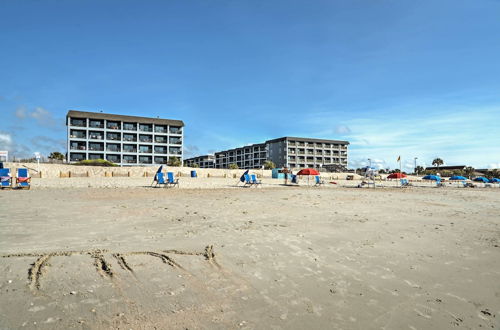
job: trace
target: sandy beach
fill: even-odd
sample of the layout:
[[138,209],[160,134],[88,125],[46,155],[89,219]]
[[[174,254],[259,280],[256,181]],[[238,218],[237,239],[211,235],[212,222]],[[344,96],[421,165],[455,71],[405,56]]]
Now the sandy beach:
[[182,179],[180,189],[148,189],[152,178],[72,178],[68,179],[34,179],[31,191],[0,191],[0,329],[373,329],[491,329],[500,327],[500,189],[470,189],[417,187],[407,188],[353,189],[343,183],[321,187],[286,187],[276,180],[266,179],[262,188],[236,188],[234,179]]

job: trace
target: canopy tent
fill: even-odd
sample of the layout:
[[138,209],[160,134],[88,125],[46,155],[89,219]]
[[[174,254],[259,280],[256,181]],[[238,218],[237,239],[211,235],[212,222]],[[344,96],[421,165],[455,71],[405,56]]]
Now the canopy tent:
[[424,180],[440,181],[441,181],[441,177],[440,177],[436,175],[427,175],[422,178]]
[[492,183],[500,183],[500,179],[498,178],[493,178],[489,181]]
[[473,179],[473,181],[478,182],[489,183],[489,180],[487,178],[483,177],[477,177]]

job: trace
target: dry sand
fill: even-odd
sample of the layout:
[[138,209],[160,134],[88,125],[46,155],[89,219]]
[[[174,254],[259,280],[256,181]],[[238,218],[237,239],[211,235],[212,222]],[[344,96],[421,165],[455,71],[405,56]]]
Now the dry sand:
[[209,187],[213,189],[151,189],[146,178],[101,181],[73,178],[69,181],[39,179],[30,191],[0,191],[0,329],[238,329],[492,329],[500,326],[500,189],[407,188],[355,189],[332,185],[325,187],[284,187],[270,181],[261,189],[230,188],[235,180],[205,181],[184,180],[184,188]]

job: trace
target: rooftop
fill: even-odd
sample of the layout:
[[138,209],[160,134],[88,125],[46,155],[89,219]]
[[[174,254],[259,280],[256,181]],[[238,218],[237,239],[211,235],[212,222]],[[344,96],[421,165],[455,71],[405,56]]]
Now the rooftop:
[[302,142],[308,142],[327,143],[334,143],[345,144],[349,144],[349,142],[348,141],[338,140],[320,139],[314,138],[292,137],[287,136],[279,138],[278,138],[266,141],[266,143],[271,142],[276,142],[286,140],[292,140]]
[[118,120],[128,122],[134,122],[148,124],[152,123],[162,125],[185,126],[184,125],[183,121],[179,120],[167,119],[155,118],[135,116],[119,115],[115,114],[111,114],[99,112],[91,112],[85,111],[69,110],[66,117],[77,118],[88,118],[97,119],[114,120]]

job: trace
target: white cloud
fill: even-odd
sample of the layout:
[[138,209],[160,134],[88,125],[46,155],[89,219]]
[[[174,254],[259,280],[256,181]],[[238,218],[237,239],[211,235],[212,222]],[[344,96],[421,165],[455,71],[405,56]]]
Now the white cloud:
[[337,125],[334,130],[334,131],[336,134],[345,135],[351,133],[351,129],[348,126],[344,125]]
[[8,133],[0,132],[0,149],[5,150],[6,148],[12,144],[12,136]]
[[16,109],[15,114],[15,116],[19,119],[25,119],[27,115],[26,112],[27,112],[26,107],[22,106],[20,106]]
[[[412,171],[414,167],[414,157],[417,157],[417,166],[429,166],[433,159],[437,157],[442,158],[447,165],[468,165],[478,168],[483,168],[491,164],[498,164],[500,160],[500,131],[497,124],[500,113],[500,107],[476,107],[472,108],[456,107],[452,110],[432,109],[432,116],[427,116],[420,111],[399,111],[397,116],[393,115],[380,115],[381,111],[375,109],[367,115],[361,118],[342,120],[341,125],[350,128],[350,133],[347,138],[350,142],[349,153],[349,167],[356,167],[360,164],[366,165],[368,158],[382,160],[383,167],[400,168],[396,158],[401,155],[403,171]],[[307,123],[315,128],[311,135],[327,138],[337,138],[332,133],[331,128],[338,124],[338,119],[325,115],[319,119],[317,115],[312,114],[312,120]]]

